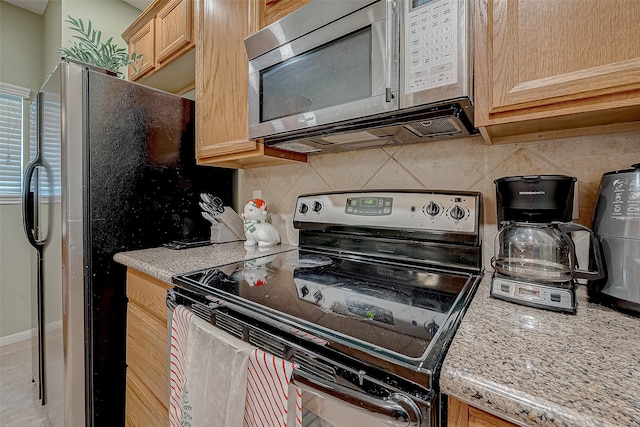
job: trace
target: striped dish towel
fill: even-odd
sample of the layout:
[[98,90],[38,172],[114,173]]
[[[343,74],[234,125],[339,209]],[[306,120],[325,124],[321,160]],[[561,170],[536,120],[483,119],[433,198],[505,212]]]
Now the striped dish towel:
[[[249,356],[249,360],[247,384],[247,391],[244,420],[244,427],[302,427],[302,404],[301,391],[297,386],[290,384],[291,378],[295,365],[280,358],[266,353],[259,349],[254,349]],[[294,398],[289,399],[289,393],[293,393]]]
[[170,390],[169,413],[170,427],[179,427],[182,409],[182,405],[183,389],[185,377],[185,359],[188,335],[190,323],[194,315],[185,307],[180,305],[175,308],[172,316],[171,333],[170,362]]

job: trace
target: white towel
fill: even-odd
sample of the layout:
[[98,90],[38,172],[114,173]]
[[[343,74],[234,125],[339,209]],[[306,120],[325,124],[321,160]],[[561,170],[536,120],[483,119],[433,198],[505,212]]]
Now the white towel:
[[184,381],[184,366],[188,334],[190,322],[194,314],[181,305],[178,305],[172,313],[170,359],[170,380],[169,413],[170,427],[179,427],[182,408],[182,401]]
[[[246,401],[244,421],[244,427],[302,427],[302,407],[301,390],[290,382],[295,365],[280,358],[266,353],[258,349],[254,349],[249,356],[249,364]],[[289,399],[289,395],[293,393],[294,398]]]
[[[189,426],[194,427],[208,426],[217,427],[302,427],[302,408],[301,389],[290,383],[295,364],[264,352],[218,329],[196,316],[184,306],[177,306],[173,313],[172,320],[170,371],[170,395],[169,418],[171,427]],[[289,399],[290,394],[295,398]]]

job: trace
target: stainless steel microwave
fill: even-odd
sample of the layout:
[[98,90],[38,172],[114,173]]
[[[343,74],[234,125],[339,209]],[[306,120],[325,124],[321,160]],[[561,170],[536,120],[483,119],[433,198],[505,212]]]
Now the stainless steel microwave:
[[338,151],[466,136],[473,133],[472,88],[472,66],[470,43],[471,4],[469,0],[315,0],[245,39],[249,62],[249,137],[279,148],[306,153]]

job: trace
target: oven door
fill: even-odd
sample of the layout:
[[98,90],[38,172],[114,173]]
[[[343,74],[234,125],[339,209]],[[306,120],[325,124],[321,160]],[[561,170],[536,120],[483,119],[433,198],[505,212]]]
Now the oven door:
[[328,383],[309,375],[294,371],[293,383],[300,388],[302,397],[303,417],[302,427],[350,427],[359,425],[373,427],[405,426],[412,427],[432,426],[430,416],[425,417],[415,403],[409,398],[401,394],[395,395],[385,400],[374,398],[369,398],[363,394],[354,395],[350,390],[335,384]]
[[[381,0],[294,39],[249,61],[249,137],[253,139],[302,130],[398,109],[398,65],[399,45],[398,16],[394,2]],[[268,40],[287,38],[288,22],[286,17],[255,35]],[[334,5],[325,5],[324,11],[331,10]],[[308,17],[316,21],[321,18]],[[304,18],[295,16],[299,20]]]

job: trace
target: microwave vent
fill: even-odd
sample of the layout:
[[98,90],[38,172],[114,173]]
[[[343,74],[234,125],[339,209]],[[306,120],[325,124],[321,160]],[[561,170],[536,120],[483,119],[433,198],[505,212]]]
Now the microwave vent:
[[462,130],[458,127],[454,121],[446,119],[434,119],[411,123],[403,126],[408,130],[419,137],[432,137],[446,135],[453,135],[462,133]]

